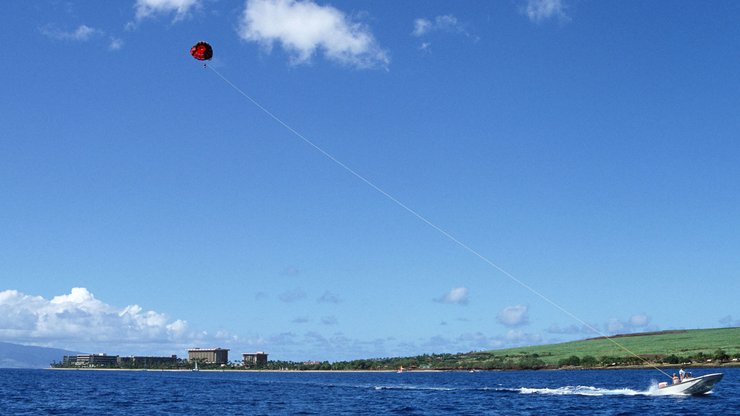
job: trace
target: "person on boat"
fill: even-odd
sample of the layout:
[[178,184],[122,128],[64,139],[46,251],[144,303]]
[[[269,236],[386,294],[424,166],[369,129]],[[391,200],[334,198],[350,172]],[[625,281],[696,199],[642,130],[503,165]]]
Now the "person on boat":
[[679,373],[679,380],[682,381],[686,378],[686,372],[685,372],[683,367],[681,367]]
[[680,382],[679,377],[678,377],[675,372],[672,377],[672,380],[673,384],[679,384]]

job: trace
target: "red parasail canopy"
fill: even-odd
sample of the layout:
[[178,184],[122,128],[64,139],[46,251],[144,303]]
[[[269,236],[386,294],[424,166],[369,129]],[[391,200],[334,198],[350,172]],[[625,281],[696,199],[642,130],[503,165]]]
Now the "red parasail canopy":
[[213,50],[210,44],[206,42],[202,41],[197,43],[191,48],[190,52],[193,57],[198,60],[202,61],[211,59],[213,55]]

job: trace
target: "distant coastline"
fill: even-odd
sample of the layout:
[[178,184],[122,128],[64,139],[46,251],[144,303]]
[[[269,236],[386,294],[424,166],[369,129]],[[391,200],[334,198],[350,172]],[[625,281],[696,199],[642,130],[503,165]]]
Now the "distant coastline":
[[[654,366],[650,365],[638,366],[581,367],[565,367],[530,369],[476,369],[475,371],[497,372],[520,371],[567,371],[590,370],[602,370],[606,371],[615,370],[629,370],[652,369],[656,367],[663,369],[678,368],[678,367],[707,369],[740,368],[740,362],[730,362],[721,364],[662,365]],[[348,373],[352,372],[363,373],[398,373],[398,370],[386,369],[380,369],[374,370],[370,369],[362,370],[347,369],[339,370],[295,369],[280,370],[278,369],[255,369],[233,368],[225,368],[223,369],[206,369],[196,371],[198,372],[218,372],[251,373]],[[93,368],[89,367],[69,368],[48,367],[47,370],[62,371],[117,371],[140,372],[194,372],[193,370],[187,369],[137,369],[115,368]],[[409,369],[401,372],[427,373],[448,372],[469,372],[472,370],[466,369]]]
[[[675,330],[594,338],[557,344],[540,345],[527,347],[453,354],[427,354],[411,357],[379,358],[332,362],[307,361],[301,362],[273,360],[257,362],[229,362],[226,354],[220,363],[199,358],[179,359],[174,355],[170,357],[126,357],[99,355],[79,356],[88,361],[73,361],[64,356],[64,361],[51,364],[54,368],[76,370],[89,369],[145,371],[266,371],[272,372],[313,371],[331,372],[354,371],[392,372],[399,371],[472,371],[616,369],[669,368],[685,367],[702,368],[740,367],[740,327],[728,328],[685,330]],[[256,354],[244,353],[245,358]],[[229,350],[214,349],[222,353]]]

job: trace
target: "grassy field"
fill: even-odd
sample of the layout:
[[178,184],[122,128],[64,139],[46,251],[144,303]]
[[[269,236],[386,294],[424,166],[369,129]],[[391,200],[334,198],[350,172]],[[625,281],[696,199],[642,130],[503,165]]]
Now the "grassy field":
[[499,350],[494,350],[485,352],[497,356],[507,356],[511,357],[537,354],[546,364],[556,364],[561,360],[574,355],[581,357],[589,355],[595,357],[611,356],[622,357],[631,355],[626,349],[638,355],[650,357],[674,355],[679,356],[694,356],[699,353],[713,355],[718,349],[722,349],[731,357],[740,357],[740,327],[734,328],[686,330],[616,336],[609,339],[601,338],[555,344]]

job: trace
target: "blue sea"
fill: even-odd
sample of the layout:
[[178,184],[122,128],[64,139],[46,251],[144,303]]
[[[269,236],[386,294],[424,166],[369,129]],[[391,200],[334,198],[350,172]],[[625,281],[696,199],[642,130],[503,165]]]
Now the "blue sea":
[[693,369],[694,376],[721,371],[726,375],[710,394],[703,396],[663,396],[655,394],[657,381],[666,381],[656,370],[616,370],[483,372],[329,373],[294,372],[274,373],[244,372],[78,371],[0,369],[0,415],[359,415],[728,415],[740,415],[740,368],[730,369]]

